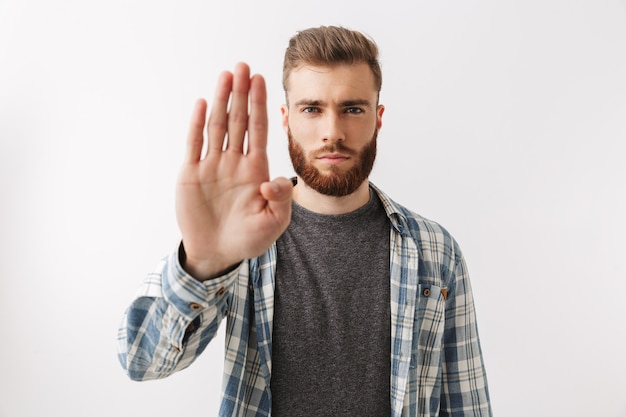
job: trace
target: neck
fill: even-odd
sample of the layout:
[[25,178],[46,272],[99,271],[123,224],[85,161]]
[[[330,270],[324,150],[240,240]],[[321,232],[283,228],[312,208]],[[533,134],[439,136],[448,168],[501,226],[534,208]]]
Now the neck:
[[298,182],[293,191],[293,198],[296,203],[310,211],[320,214],[337,215],[351,212],[367,204],[370,198],[369,181],[365,180],[354,192],[346,196],[338,197],[328,196],[320,193],[309,187],[298,176]]

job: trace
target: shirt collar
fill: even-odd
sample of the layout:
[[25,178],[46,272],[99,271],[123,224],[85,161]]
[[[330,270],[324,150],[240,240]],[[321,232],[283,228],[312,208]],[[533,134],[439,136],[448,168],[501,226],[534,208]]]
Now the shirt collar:
[[372,190],[376,193],[382,202],[387,215],[392,225],[400,234],[404,235],[406,230],[408,229],[408,221],[405,212],[407,210],[394,201],[370,181],[369,185]]
[[[404,212],[404,208],[394,201],[381,190],[371,182],[368,183],[370,187],[378,196],[383,204],[385,210],[388,218],[389,218],[392,225],[397,232],[404,235],[406,230],[408,230],[408,223],[406,215]],[[294,187],[297,183],[297,177],[292,177],[291,180]]]

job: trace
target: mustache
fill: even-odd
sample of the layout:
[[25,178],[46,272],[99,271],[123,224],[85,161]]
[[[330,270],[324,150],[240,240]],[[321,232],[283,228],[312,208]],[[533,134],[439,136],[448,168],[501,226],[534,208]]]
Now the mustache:
[[314,156],[331,153],[341,153],[350,156],[354,156],[357,152],[347,147],[341,142],[335,142],[331,145],[327,145],[310,153]]

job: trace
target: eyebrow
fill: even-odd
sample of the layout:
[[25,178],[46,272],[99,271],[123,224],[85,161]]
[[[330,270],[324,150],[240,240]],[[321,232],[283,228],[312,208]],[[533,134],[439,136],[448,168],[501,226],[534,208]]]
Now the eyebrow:
[[[339,107],[343,107],[362,106],[371,107],[371,101],[364,99],[348,99],[350,100],[345,100],[339,103]],[[321,100],[309,99],[301,99],[296,102],[294,106],[323,106],[327,104]]]

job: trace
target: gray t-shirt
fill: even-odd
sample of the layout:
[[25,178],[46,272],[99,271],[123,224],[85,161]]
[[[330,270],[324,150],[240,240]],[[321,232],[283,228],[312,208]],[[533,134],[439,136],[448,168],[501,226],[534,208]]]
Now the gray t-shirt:
[[322,215],[311,212],[294,203],[291,222],[287,230],[277,241],[277,265],[272,345],[272,417],[377,416],[390,415],[390,353],[391,345],[389,257],[390,224],[381,202],[373,191],[369,203],[353,212],[341,215]]

